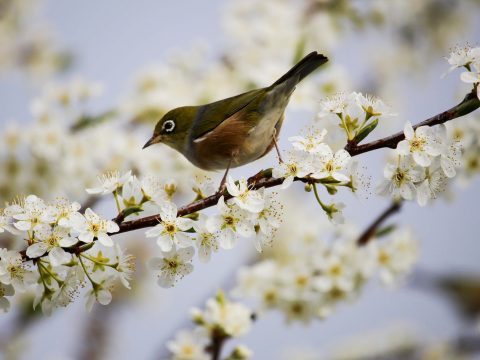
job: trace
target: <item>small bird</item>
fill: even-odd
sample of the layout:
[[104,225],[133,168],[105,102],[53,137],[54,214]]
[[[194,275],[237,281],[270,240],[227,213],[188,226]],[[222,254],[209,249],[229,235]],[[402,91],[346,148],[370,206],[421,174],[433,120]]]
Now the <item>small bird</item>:
[[277,146],[277,141],[284,117],[284,113],[290,98],[297,84],[317,68],[328,61],[327,57],[316,52],[312,52],[307,55],[285,74],[270,86],[246,92],[242,94],[200,106],[187,106],[176,108],[166,113],[156,125],[152,136],[142,148],[158,143],[163,143],[182,153],[193,165],[205,170],[226,170],[221,183],[220,189],[225,182],[229,169],[249,163],[266,155],[274,146],[277,150],[278,155],[281,162],[280,153]]

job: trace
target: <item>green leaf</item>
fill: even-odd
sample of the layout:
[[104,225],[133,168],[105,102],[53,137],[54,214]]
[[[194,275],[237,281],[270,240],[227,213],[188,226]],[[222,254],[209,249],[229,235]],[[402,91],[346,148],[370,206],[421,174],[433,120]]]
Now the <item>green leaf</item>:
[[379,237],[383,237],[389,234],[395,230],[396,229],[396,225],[392,224],[390,225],[389,225],[379,229],[375,232],[375,236],[379,238]]
[[132,214],[137,214],[143,211],[144,210],[140,207],[138,206],[135,206],[126,208],[122,211],[124,218],[125,218]]
[[378,118],[377,118],[365,126],[361,129],[359,131],[355,137],[354,140],[354,141],[357,145],[359,143],[364,139],[377,127],[378,123]]
[[93,126],[107,121],[112,119],[116,114],[116,111],[112,110],[111,110],[98,115],[94,116],[85,115],[80,117],[70,128],[71,131],[74,132],[80,131],[91,126]]
[[336,186],[335,185],[325,184],[324,185],[330,195],[335,195],[337,192],[338,191]]

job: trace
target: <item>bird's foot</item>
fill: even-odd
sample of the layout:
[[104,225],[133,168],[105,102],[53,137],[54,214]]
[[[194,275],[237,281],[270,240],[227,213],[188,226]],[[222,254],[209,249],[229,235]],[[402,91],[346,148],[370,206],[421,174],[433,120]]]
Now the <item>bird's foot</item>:
[[277,132],[275,128],[274,131],[275,129],[273,136],[273,141],[277,154],[279,163],[283,163],[283,161],[280,150],[278,145],[276,136]]
[[222,181],[216,193],[214,194],[219,197],[225,195],[226,187],[226,181]]

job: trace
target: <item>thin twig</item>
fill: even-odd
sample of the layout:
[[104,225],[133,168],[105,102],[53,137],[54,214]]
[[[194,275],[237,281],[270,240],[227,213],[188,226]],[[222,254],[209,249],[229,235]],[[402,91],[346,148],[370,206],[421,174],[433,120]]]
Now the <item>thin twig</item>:
[[367,245],[370,240],[374,238],[375,234],[379,228],[384,222],[388,218],[392,215],[400,211],[402,203],[401,201],[394,201],[391,205],[382,212],[379,216],[360,236],[357,240],[357,245],[362,246]]

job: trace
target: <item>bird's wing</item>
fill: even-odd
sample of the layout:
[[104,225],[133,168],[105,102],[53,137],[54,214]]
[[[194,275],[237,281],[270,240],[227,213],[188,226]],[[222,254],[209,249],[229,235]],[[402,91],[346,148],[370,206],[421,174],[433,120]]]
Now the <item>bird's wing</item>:
[[236,96],[200,106],[197,112],[197,114],[194,120],[190,136],[192,140],[197,139],[210,132],[233,115],[244,108],[258,98],[264,93],[265,89],[256,89]]

